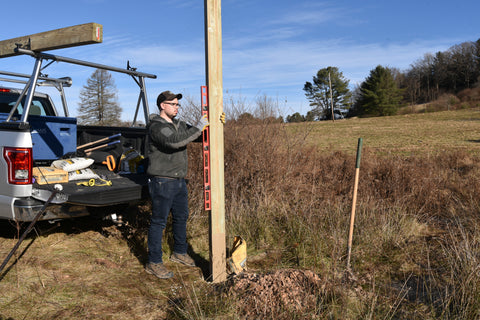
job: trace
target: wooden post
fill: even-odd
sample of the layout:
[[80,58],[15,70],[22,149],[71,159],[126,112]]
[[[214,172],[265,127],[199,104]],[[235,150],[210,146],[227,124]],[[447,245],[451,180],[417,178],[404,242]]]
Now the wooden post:
[[205,24],[206,58],[206,67],[209,107],[210,137],[211,206],[210,217],[210,254],[212,282],[216,283],[226,281],[226,252],[225,219],[224,176],[224,140],[223,125],[220,121],[220,116],[223,111],[222,52],[221,21],[221,0],[205,0]]
[[86,23],[88,24],[77,25],[30,35],[0,41],[0,58],[12,56],[18,54],[13,50],[20,44],[22,48],[34,51],[44,51],[63,48],[102,42],[103,36],[102,25],[95,23]]

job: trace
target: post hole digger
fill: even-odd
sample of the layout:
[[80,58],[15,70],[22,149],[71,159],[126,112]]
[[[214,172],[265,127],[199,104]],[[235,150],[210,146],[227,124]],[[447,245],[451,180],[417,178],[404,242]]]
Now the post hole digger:
[[359,177],[360,164],[361,156],[361,152],[363,143],[363,139],[359,137],[358,142],[356,159],[354,189],[353,191],[352,208],[350,218],[350,224],[348,237],[347,256],[347,268],[346,273],[347,271],[349,277],[353,279],[354,278],[353,274],[351,270],[351,263],[350,265],[352,247],[353,237],[353,233],[355,220],[355,216],[357,196]]

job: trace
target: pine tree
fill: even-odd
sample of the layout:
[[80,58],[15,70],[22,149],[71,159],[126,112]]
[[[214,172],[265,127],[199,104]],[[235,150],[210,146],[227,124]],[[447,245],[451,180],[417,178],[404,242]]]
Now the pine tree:
[[287,116],[287,122],[290,123],[303,122],[305,121],[305,117],[303,116],[298,112],[295,113],[291,115]]
[[395,114],[400,106],[402,99],[402,90],[398,88],[393,76],[392,71],[388,68],[383,67],[379,65],[375,69],[370,71],[370,74],[360,87],[360,92],[358,102],[358,110],[360,115],[386,116]]
[[[332,113],[331,110],[332,101],[331,96],[333,99],[333,110],[342,109],[348,109],[350,106],[350,102],[351,94],[348,88],[349,81],[344,78],[342,72],[339,72],[338,68],[329,66],[329,67],[319,70],[316,76],[313,77],[313,83],[309,82],[306,82],[303,89],[307,98],[310,102],[310,106],[315,107],[311,110],[318,121],[323,115],[330,119]],[[331,85],[331,93],[330,90],[330,83]]]
[[80,123],[86,125],[98,125],[102,126],[115,125],[121,125],[121,120],[120,118],[122,110],[117,100],[117,90],[113,79],[111,75],[108,71],[102,69],[98,69],[87,79],[87,83],[80,92],[80,101],[78,111],[79,115],[78,118]]

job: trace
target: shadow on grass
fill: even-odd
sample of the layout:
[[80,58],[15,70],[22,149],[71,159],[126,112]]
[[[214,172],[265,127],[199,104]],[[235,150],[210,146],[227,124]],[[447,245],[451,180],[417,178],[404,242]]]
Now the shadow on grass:
[[[17,263],[24,255],[30,247],[34,242],[36,238],[32,238],[28,244],[16,258],[13,263],[11,263],[9,267],[1,271],[3,273],[0,273],[0,283],[8,273]],[[7,260],[8,254],[6,257],[2,257],[2,266],[4,262],[5,264],[6,258]],[[10,250],[9,255],[12,253]],[[8,264],[5,265],[5,266],[6,267]],[[13,246],[12,249],[13,251]]]
[[[149,204],[133,206],[124,211],[123,219],[124,217],[123,224],[118,227],[123,237],[127,242],[131,253],[137,258],[140,264],[145,265],[148,261],[148,249],[147,244],[148,230],[150,222],[150,213]],[[188,246],[188,253],[192,258],[195,261],[196,267],[200,268],[203,278],[208,280],[211,276],[209,261],[204,258],[193,250],[190,244]],[[171,223],[171,215],[169,218],[163,239],[167,242],[170,252],[173,252],[173,241]]]
[[[148,261],[148,256],[147,239],[150,215],[148,209],[148,205],[137,204],[126,207],[121,207],[107,209],[102,207],[103,212],[94,210],[90,216],[61,220],[53,222],[43,221],[39,221],[35,224],[34,229],[26,236],[25,240],[31,240],[16,259],[14,263],[9,265],[0,276],[0,282],[8,272],[26,252],[33,243],[38,235],[43,236],[56,233],[75,234],[91,231],[97,232],[103,236],[108,237],[112,235],[110,227],[115,226],[120,233],[122,238],[126,241],[130,251],[137,259],[141,265],[145,265]],[[9,239],[18,239],[30,223],[16,223],[12,221],[0,220],[0,227],[2,231],[1,237]],[[210,279],[210,266],[208,261],[200,255],[193,251],[189,244],[188,253],[194,260],[198,268],[200,268],[204,279]],[[122,223],[103,218],[111,213],[115,213],[122,218]],[[171,236],[166,236],[171,252],[173,251],[173,240]],[[171,232],[171,228],[168,224],[166,232]],[[6,257],[0,257],[2,262]]]
[[[47,221],[27,222],[23,222],[7,220],[2,220],[1,223],[2,237],[17,240],[12,247],[8,254],[4,257],[0,257],[2,259],[0,279],[1,282],[8,273],[26,253],[38,236],[40,236],[52,233],[52,231],[57,229],[60,225],[58,222],[53,224]],[[73,232],[72,229],[73,226],[78,226],[78,223],[67,223],[72,221],[67,219],[66,222],[61,230],[59,231],[68,234]],[[23,249],[19,255],[15,255],[22,243],[27,239],[31,241]],[[16,260],[7,268],[8,264],[14,255]]]
[[[1,232],[0,237],[16,241],[12,242],[12,247],[5,256],[0,257],[3,266],[5,262],[4,270],[0,270],[0,282],[25,254],[37,238],[39,236],[47,236],[51,234],[63,233],[67,235],[79,234],[84,232],[93,231],[97,232],[103,236],[108,237],[109,233],[105,230],[113,225],[113,221],[104,219],[103,216],[93,215],[71,219],[65,219],[54,221],[39,221],[35,223],[29,233],[24,236],[23,242],[30,240],[28,244],[22,250],[20,254],[15,255],[16,251],[20,250],[22,243],[18,244],[18,239],[21,238],[32,222],[19,222],[11,220],[0,220],[0,228]],[[15,260],[13,263],[10,261],[13,257]]]
[[210,281],[211,279],[211,274],[210,265],[209,261],[204,258],[200,255],[194,252],[190,245],[189,245],[188,249],[188,253],[192,258],[195,262],[196,266],[201,269],[201,270],[203,277],[206,281]]

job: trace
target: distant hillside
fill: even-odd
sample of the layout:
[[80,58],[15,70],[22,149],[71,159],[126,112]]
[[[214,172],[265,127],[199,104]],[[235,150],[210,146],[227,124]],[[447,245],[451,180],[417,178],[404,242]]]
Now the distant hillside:
[[455,110],[480,107],[480,86],[478,87],[465,89],[461,91],[457,94],[443,94],[437,99],[433,101],[419,104],[411,105],[404,107],[399,110],[398,114],[402,114],[423,112],[446,111],[451,110]]

